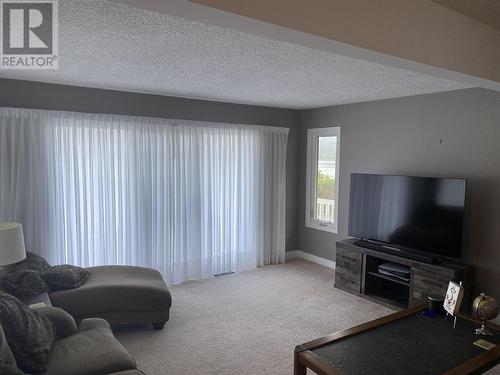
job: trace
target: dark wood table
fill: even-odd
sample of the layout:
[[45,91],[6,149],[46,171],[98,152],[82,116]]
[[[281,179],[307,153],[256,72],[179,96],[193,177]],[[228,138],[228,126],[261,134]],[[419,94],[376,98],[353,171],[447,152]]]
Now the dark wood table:
[[[424,314],[427,305],[419,305],[300,345],[295,348],[294,359],[294,375],[305,375],[308,368],[320,375],[356,375],[360,374],[381,375],[401,374],[410,375],[432,375],[443,374],[450,375],[479,374],[500,363],[500,326],[488,324],[491,331],[495,334],[493,337],[477,336],[474,329],[480,326],[478,322],[464,316],[459,317],[456,328],[453,328],[453,317],[430,317]],[[481,338],[495,344],[494,349],[486,350],[476,346],[473,342]]]

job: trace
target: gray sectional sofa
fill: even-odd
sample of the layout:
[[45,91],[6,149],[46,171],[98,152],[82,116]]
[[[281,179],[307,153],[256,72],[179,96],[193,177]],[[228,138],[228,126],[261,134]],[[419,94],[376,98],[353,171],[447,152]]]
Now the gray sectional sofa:
[[[52,307],[44,307],[36,310],[46,316],[55,324],[57,338],[50,350],[48,368],[44,375],[140,375],[145,373],[137,370],[135,362],[127,351],[113,336],[109,323],[102,319],[94,318],[82,320],[78,328],[74,319],[68,313],[61,309]],[[15,370],[16,362],[11,351],[0,326],[0,365],[11,367]],[[23,374],[19,371],[10,374]]]
[[[24,312],[29,316],[33,314],[27,305],[43,301],[47,307],[35,308],[38,312],[50,319],[56,327],[56,341],[52,341],[53,332],[49,344],[43,351],[42,357],[35,353],[30,358],[43,358],[43,366],[40,371],[44,371],[47,364],[47,352],[50,347],[47,371],[41,375],[138,375],[143,373],[136,369],[135,362],[126,350],[114,337],[111,330],[111,325],[150,324],[156,329],[162,329],[169,318],[169,312],[172,302],[171,294],[160,273],[154,269],[130,266],[107,266],[91,267],[86,269],[70,266],[51,267],[44,259],[31,252],[26,260],[16,265],[18,269],[2,274],[0,284],[4,303],[0,321],[9,325],[0,326],[0,375],[9,369],[8,375],[23,374],[16,363],[20,363],[23,368],[31,369],[19,356],[24,353],[32,353],[24,347],[32,347],[30,342],[19,344],[18,338],[30,338],[8,324],[12,319],[17,322]],[[39,292],[38,286],[43,286],[49,271],[53,277],[52,282],[60,286],[62,282],[66,287],[55,287],[47,281],[51,290],[48,294]],[[14,298],[15,292],[31,292],[37,291],[29,297]],[[29,333],[33,327],[28,323],[22,327]],[[78,281],[78,273],[85,274],[83,282]],[[9,290],[2,290],[6,284]],[[17,353],[14,359],[12,352]],[[9,345],[5,336],[9,338]]]

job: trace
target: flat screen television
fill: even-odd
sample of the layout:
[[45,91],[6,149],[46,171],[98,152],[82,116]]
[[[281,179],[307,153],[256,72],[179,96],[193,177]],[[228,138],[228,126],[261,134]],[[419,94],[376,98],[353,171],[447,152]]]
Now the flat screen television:
[[349,222],[348,232],[349,236],[359,238],[364,241],[370,243],[390,246],[395,249],[402,249],[410,255],[412,251],[416,253],[423,252],[439,257],[460,259],[462,251],[462,240],[465,205],[466,185],[466,179],[401,176],[366,174],[356,174],[351,174],[350,191]]

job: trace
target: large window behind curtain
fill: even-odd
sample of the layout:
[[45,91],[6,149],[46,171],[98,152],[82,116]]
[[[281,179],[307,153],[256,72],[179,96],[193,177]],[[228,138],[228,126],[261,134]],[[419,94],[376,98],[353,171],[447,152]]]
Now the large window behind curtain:
[[185,121],[7,108],[0,108],[0,221],[17,221],[23,224],[28,249],[43,255],[52,263],[68,263],[83,266],[110,264],[140,265],[158,269],[168,281],[176,283],[223,272],[248,269],[263,265],[283,262],[285,247],[285,196],[287,128],[220,124]]

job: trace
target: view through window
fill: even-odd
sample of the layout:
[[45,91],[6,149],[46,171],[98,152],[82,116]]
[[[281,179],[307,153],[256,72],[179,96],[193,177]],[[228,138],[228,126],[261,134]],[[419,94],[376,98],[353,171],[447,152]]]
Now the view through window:
[[335,191],[335,164],[336,160],[337,136],[328,136],[326,137],[318,137],[317,177],[316,190],[316,213],[315,218],[319,220],[334,223]]
[[338,209],[337,205],[338,187],[338,163],[340,132],[340,127],[309,129],[308,132],[307,155],[307,181],[306,192],[307,196],[306,205],[306,226],[314,228],[337,233],[337,215]]

